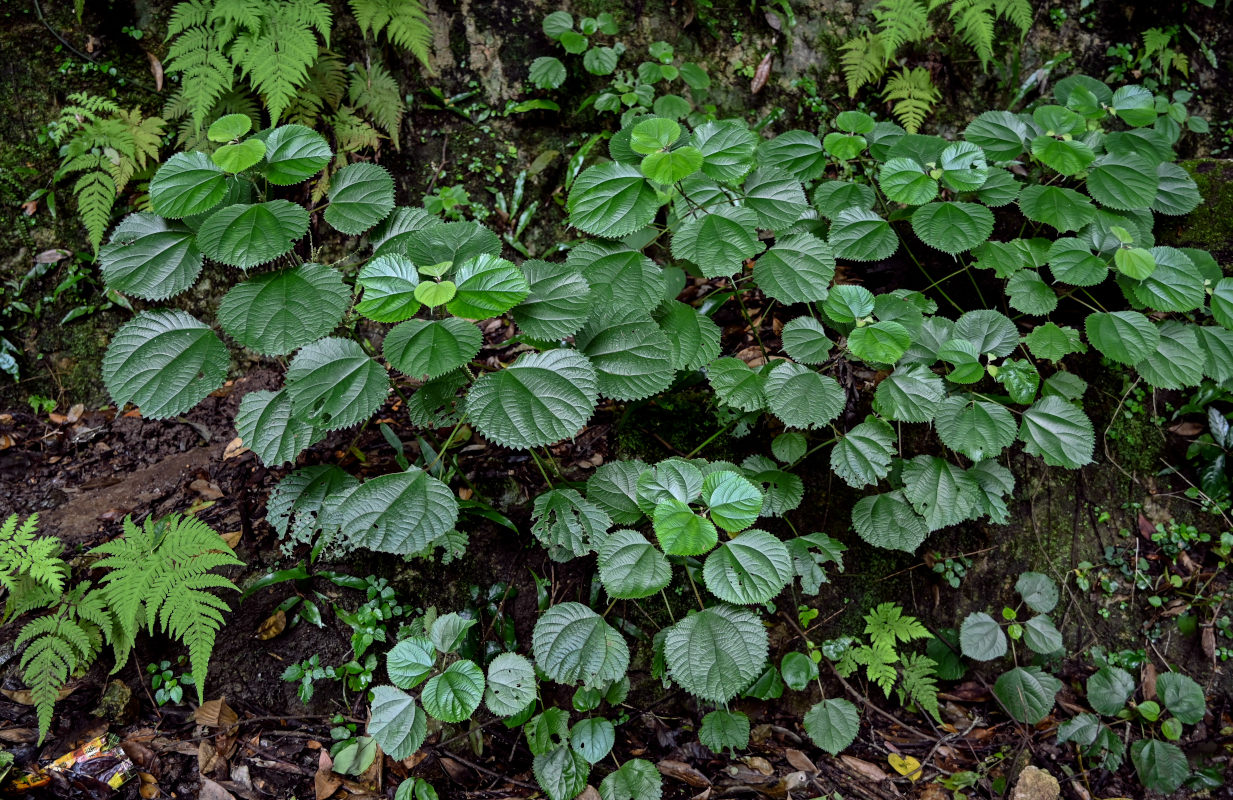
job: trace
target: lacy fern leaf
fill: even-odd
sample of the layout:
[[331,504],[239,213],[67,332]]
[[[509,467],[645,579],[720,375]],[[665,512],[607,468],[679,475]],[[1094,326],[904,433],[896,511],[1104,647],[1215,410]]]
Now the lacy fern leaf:
[[7,621],[28,610],[48,605],[56,600],[62,594],[68,573],[67,564],[60,558],[61,546],[55,537],[41,537],[36,535],[38,516],[34,513],[18,526],[18,515],[11,515],[0,527],[0,586],[8,592],[3,619]]
[[994,8],[999,18],[1007,20],[1018,30],[1021,37],[1026,35],[1032,24],[1034,15],[1034,11],[1030,0],[994,0]]
[[939,721],[941,720],[939,712],[936,663],[928,657],[917,654],[908,654],[903,658],[900,681],[896,689],[901,704],[910,701]]
[[286,123],[301,124],[310,127],[315,126],[327,108],[336,109],[344,98],[347,88],[347,71],[342,58],[332,52],[321,50],[316,61],[308,70],[308,79],[288,106],[283,118]]
[[63,687],[72,675],[87,668],[97,655],[102,643],[102,632],[108,620],[102,599],[96,592],[88,593],[88,584],[83,584],[70,591],[56,610],[29,622],[21,630],[14,644],[17,649],[26,647],[19,662],[23,680],[29,688],[38,719],[40,743],[44,740],[50,728],[54,706]]
[[392,75],[381,64],[373,62],[370,67],[357,66],[351,77],[348,90],[348,102],[357,109],[363,111],[378,127],[382,128],[394,143],[395,149],[399,149],[399,131],[405,108],[400,87]]
[[375,38],[384,30],[387,39],[396,46],[412,53],[425,67],[429,67],[429,46],[431,42],[431,33],[426,12],[419,0],[348,0],[363,35],[371,31]]
[[883,65],[893,61],[899,48],[905,44],[922,40],[932,35],[933,29],[929,21],[927,8],[918,0],[882,0],[873,8],[873,15],[878,25],[877,37],[883,49]]
[[883,99],[892,103],[892,113],[909,133],[916,133],[941,96],[933,82],[927,69],[921,67],[910,69],[904,68],[890,77],[882,94]]
[[140,527],[126,517],[123,536],[94,549],[92,553],[104,556],[95,566],[111,570],[102,579],[102,590],[115,620],[112,642],[116,650],[117,671],[127,659],[127,653],[138,630],[143,627],[153,634],[155,626],[188,646],[192,671],[201,698],[215,636],[229,607],[209,590],[216,589],[239,590],[230,580],[211,571],[222,567],[243,564],[209,526],[195,518],[173,515],[156,523],[148,517]]
[[948,14],[960,39],[972,49],[980,60],[983,69],[987,69],[993,55],[995,28],[995,17],[994,0],[954,0]]
[[842,49],[841,63],[850,97],[854,97],[861,87],[877,82],[884,74],[887,61],[885,48],[880,37],[865,30],[862,34],[844,43]]

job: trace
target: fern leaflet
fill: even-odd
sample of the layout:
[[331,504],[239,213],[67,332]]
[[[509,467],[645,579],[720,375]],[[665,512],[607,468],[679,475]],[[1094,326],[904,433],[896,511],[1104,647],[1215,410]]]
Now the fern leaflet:
[[378,126],[383,129],[394,143],[395,149],[399,149],[399,130],[404,112],[400,88],[391,74],[378,63],[374,63],[367,69],[358,65],[351,77],[348,93],[348,98],[351,105],[364,112]]
[[412,53],[425,67],[429,67],[429,46],[432,39],[426,12],[419,0],[348,0],[363,35],[371,31],[375,38],[384,30],[388,40],[396,46]]
[[917,0],[881,0],[873,9],[873,14],[878,24],[878,36],[883,48],[883,65],[887,64],[894,59],[897,51],[902,45],[927,38],[934,32],[928,18],[928,10]]
[[951,7],[949,15],[961,40],[973,49],[982,64],[982,68],[987,70],[989,62],[993,57],[995,12],[992,0],[955,0]]
[[61,595],[68,572],[67,564],[60,558],[61,544],[53,537],[36,536],[38,516],[34,513],[18,526],[18,515],[11,515],[0,527],[0,586],[8,591],[3,619],[7,621],[28,610],[48,605]]
[[882,94],[883,99],[892,103],[892,113],[909,133],[916,133],[941,96],[933,82],[928,71],[923,66],[910,69],[904,68],[890,77]]
[[841,63],[850,97],[854,97],[861,87],[878,81],[884,73],[887,60],[885,49],[881,38],[865,30],[862,34],[844,43],[842,50]]
[[936,662],[925,656],[917,654],[907,654],[903,659],[900,682],[897,688],[897,694],[901,703],[909,701],[941,722],[937,696],[938,690],[937,685]]

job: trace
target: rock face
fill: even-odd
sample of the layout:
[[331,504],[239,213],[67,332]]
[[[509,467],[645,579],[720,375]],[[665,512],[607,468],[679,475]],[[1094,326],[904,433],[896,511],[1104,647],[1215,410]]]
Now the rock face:
[[1060,796],[1060,786],[1058,780],[1047,771],[1034,766],[1027,766],[1021,771],[1012,796],[1012,800],[1057,800]]

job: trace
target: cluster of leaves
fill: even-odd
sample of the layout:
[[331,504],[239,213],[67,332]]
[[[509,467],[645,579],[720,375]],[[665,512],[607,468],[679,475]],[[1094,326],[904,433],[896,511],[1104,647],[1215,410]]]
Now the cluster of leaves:
[[[594,76],[613,76],[609,85],[579,103],[579,111],[592,106],[601,113],[620,113],[622,124],[637,116],[652,113],[660,117],[675,119],[689,118],[691,122],[708,119],[714,111],[714,105],[705,105],[711,80],[704,69],[694,62],[686,61],[678,65],[674,46],[664,41],[653,42],[648,49],[650,58],[640,63],[635,71],[617,68],[626,46],[619,41],[603,46],[594,44],[590,38],[600,33],[610,37],[617,35],[619,29],[610,12],[581,18],[576,29],[573,16],[563,10],[546,15],[542,25],[544,33],[571,55],[581,55],[584,70]],[[540,89],[558,89],[568,77],[567,67],[558,57],[544,56],[536,58],[531,64],[527,80]],[[672,86],[679,79],[689,90],[691,100],[671,92],[657,95],[657,85]]]
[[49,732],[54,704],[67,680],[93,663],[105,641],[111,645],[115,658],[114,672],[125,666],[139,630],[160,631],[188,647],[193,683],[197,686],[200,701],[215,637],[229,606],[212,592],[221,589],[238,590],[232,582],[214,571],[228,565],[243,565],[217,533],[197,519],[173,515],[156,522],[148,517],[140,527],[126,517],[123,535],[92,550],[88,555],[101,557],[92,566],[106,571],[96,587],[89,580],[67,586],[69,568],[60,558],[60,544],[56,538],[35,536],[37,519],[34,515],[18,526],[15,514],[0,527],[0,583],[7,591],[5,620],[39,609],[51,609],[23,625],[14,646],[23,649],[19,665],[37,711],[40,740]]
[[[655,636],[657,673],[720,707],[767,676],[767,635],[757,611],[797,577],[813,592],[842,548],[821,533],[785,540],[753,525],[796,508],[803,488],[790,469],[810,451],[830,447],[831,470],[852,488],[875,487],[852,510],[853,529],[870,544],[913,552],[931,532],[970,519],[1005,520],[1014,477],[998,458],[1016,443],[1048,464],[1073,469],[1091,461],[1095,432],[1081,405],[1085,383],[1064,367],[1065,356],[1092,347],[1159,388],[1233,377],[1233,286],[1205,252],[1154,246],[1153,214],[1183,215],[1201,202],[1195,184],[1172,160],[1179,127],[1170,109],[1140,87],[1109,88],[1082,75],[1056,84],[1053,102],[1026,113],[986,111],[954,142],[844,111],[824,138],[800,129],[764,139],[740,121],[709,121],[688,130],[673,118],[632,118],[608,143],[611,160],[585,168],[572,182],[566,207],[573,227],[595,238],[575,243],[563,262],[505,260],[497,236],[476,222],[443,222],[421,209],[396,207],[391,176],[375,164],[353,163],[334,174],[326,203],[309,208],[275,194],[315,177],[336,156],[322,136],[288,124],[250,134],[246,118],[222,117],[207,132],[220,148],[174,155],[150,180],[152,209],[124,219],[100,255],[111,288],[158,302],[192,287],[206,257],[244,274],[219,305],[217,323],[235,343],[264,355],[291,356],[283,388],[244,396],[235,423],[242,439],[267,466],[286,464],[329,432],[363,424],[383,405],[397,370],[412,423],[427,430],[469,425],[492,444],[529,451],[570,438],[588,423],[601,399],[630,403],[669,390],[683,372],[704,374],[719,408],[789,428],[764,456],[736,464],[685,459],[609,462],[579,489],[553,487],[535,501],[533,532],[559,560],[597,555],[600,582],[613,599],[646,597],[671,584],[675,565],[699,571],[711,599]],[[269,504],[273,524],[301,541],[316,531],[350,546],[409,556],[453,544],[461,507],[441,471],[403,461],[403,471],[360,481],[333,466],[309,467],[287,475]],[[137,403],[148,418],[181,415],[224,381],[228,348],[210,326],[180,310],[145,310],[117,333],[104,360],[104,380],[117,404]],[[624,678],[630,651],[620,634],[586,605],[567,603],[548,608],[534,631],[534,665],[550,680],[599,690]],[[997,308],[963,309],[950,319],[921,291],[878,292],[836,280],[836,262],[877,263],[902,256],[918,263],[936,287],[967,270],[991,269],[1019,323]],[[872,679],[929,712],[935,655],[887,658],[886,643],[917,638],[911,625],[881,608],[870,623],[871,644],[851,651]],[[777,303],[781,335],[759,337],[763,357],[752,363],[724,352],[724,338],[710,315],[724,301],[741,308],[756,291]],[[464,718],[477,709],[486,684],[478,664],[457,660],[427,683],[419,701],[436,719]],[[315,261],[302,246],[313,211],[342,235],[366,235],[372,253],[354,276]],[[997,693],[1015,717],[1034,722],[1051,708],[1055,679],[1035,667],[1016,667],[999,679]],[[586,754],[561,742],[536,751],[549,794],[573,787]],[[817,741],[836,748],[859,716],[845,700],[823,700],[805,721]],[[721,748],[740,741],[741,717],[719,707],[706,736]],[[379,347],[334,333],[360,317],[390,326]],[[1007,628],[1036,651],[1057,631],[1041,616]],[[676,299],[690,279],[716,287],[707,312]],[[477,321],[513,320],[518,342],[486,342]],[[1065,302],[1088,308],[1082,331],[1047,319]],[[493,367],[476,359],[486,346],[516,347],[512,361]],[[839,382],[857,372],[886,375],[866,392]],[[412,697],[393,687],[376,695],[415,715]],[[369,735],[409,737],[417,727],[399,724]],[[897,430],[912,422],[933,429],[918,437]],[[990,241],[995,228],[1022,232],[1007,241]]]
[[[880,0],[873,8],[874,27],[865,29],[843,44],[841,62],[850,97],[854,97],[862,87],[880,82],[889,67],[897,62],[906,46],[931,40],[936,36],[934,17],[944,17],[953,27],[956,37],[972,50],[986,71],[993,59],[998,20],[1006,22],[1023,37],[1031,26],[1034,12],[1030,0]],[[890,77],[881,97],[892,104],[892,113],[911,133],[915,133],[941,96],[928,71],[922,67],[911,69],[904,67]]]
[[132,179],[146,177],[157,161],[165,124],[164,120],[156,116],[144,117],[139,107],[126,110],[106,98],[80,93],[69,95],[69,103],[61,111],[59,119],[49,125],[49,139],[59,146],[60,166],[55,175],[56,182],[70,175],[78,175],[73,191],[77,202],[78,214],[96,253],[111,221],[113,207]]

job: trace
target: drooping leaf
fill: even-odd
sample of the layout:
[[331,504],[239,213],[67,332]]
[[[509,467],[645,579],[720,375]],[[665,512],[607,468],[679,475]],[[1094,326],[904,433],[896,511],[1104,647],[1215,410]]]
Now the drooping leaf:
[[911,335],[903,325],[893,321],[880,321],[869,325],[858,327],[849,334],[848,347],[853,355],[869,364],[894,364],[904,355],[911,343]]
[[786,545],[776,537],[763,531],[751,529],[724,543],[707,557],[704,563],[703,578],[709,591],[726,602],[737,604],[756,605],[768,602],[780,593],[794,575],[792,560]]
[[279,126],[273,129],[266,138],[265,163],[262,170],[267,180],[274,184],[282,186],[293,185],[309,179],[322,170],[329,162],[333,155],[328,143],[323,136],[307,127],[293,124]]
[[296,241],[306,233],[308,226],[308,213],[302,206],[285,200],[274,200],[256,204],[234,204],[215,211],[203,222],[197,232],[197,243],[207,257],[224,264],[246,269],[268,262],[288,252]]
[[760,410],[765,407],[767,400],[765,390],[766,380],[761,373],[754,371],[742,360],[730,357],[715,359],[707,368],[708,380],[719,399],[726,404],[750,412]]
[[1160,339],[1159,331],[1144,315],[1134,311],[1094,312],[1085,319],[1085,328],[1089,342],[1106,357],[1116,362],[1128,365],[1137,364],[1157,349]]
[[1061,634],[1048,616],[1042,614],[1031,618],[1023,626],[1023,640],[1030,650],[1039,654],[1047,655],[1056,653],[1064,649],[1064,642]]
[[599,787],[601,800],[660,800],[662,796],[662,777],[654,765],[647,761],[639,759],[628,759],[617,769],[604,778]]
[[389,252],[401,252],[419,268],[427,268],[442,264],[460,265],[485,255],[496,257],[500,255],[502,246],[501,241],[491,230],[475,222],[450,222],[429,225],[393,237],[382,244],[379,255]]
[[726,183],[735,183],[745,176],[753,167],[753,157],[759,141],[757,136],[738,120],[721,120],[707,122],[697,127],[694,132],[692,142],[704,156],[702,171],[714,180]]
[[389,686],[377,686],[372,689],[373,694],[367,731],[386,754],[400,760],[411,757],[422,745],[427,735],[427,719],[423,711],[416,703],[414,698],[397,688]]
[[1154,791],[1169,793],[1177,791],[1189,776],[1191,771],[1185,754],[1178,745],[1149,738],[1145,738],[1134,742],[1131,746],[1131,758],[1140,781],[1144,787]]
[[353,163],[337,171],[330,179],[329,203],[324,212],[325,220],[338,231],[350,235],[360,235],[380,222],[394,209],[394,182],[388,171],[378,165],[367,163]]
[[772,230],[783,230],[798,220],[809,207],[809,203],[799,179],[781,169],[765,166],[754,170],[746,179],[744,185],[744,203],[757,215],[757,227]]
[[550,557],[558,561],[566,561],[589,554],[602,544],[612,523],[608,515],[597,505],[586,500],[574,489],[554,489],[537,496],[534,503],[532,532],[548,549]]
[[879,383],[875,391],[874,408],[879,414],[893,421],[912,422],[927,422],[934,419],[944,395],[942,380],[928,368],[919,364],[899,367]]
[[741,271],[744,261],[762,252],[764,246],[757,236],[758,219],[753,210],[745,207],[730,206],[718,208],[708,214],[687,220],[677,228],[672,237],[672,253],[675,258],[687,260],[698,266],[704,276],[713,278],[733,275]]
[[696,370],[711,362],[719,355],[721,331],[711,318],[682,302],[674,300],[663,303],[652,316],[669,342],[672,368],[678,370]]
[[1015,585],[1015,589],[1023,599],[1025,604],[1034,611],[1041,614],[1050,613],[1056,606],[1059,599],[1059,592],[1057,586],[1053,580],[1042,573],[1029,571],[1021,574]]
[[367,480],[345,498],[336,510],[341,532],[357,544],[372,550],[404,555],[420,552],[455,526],[459,510],[457,502],[448,486],[422,470],[413,467],[407,471],[385,475]]
[[631,525],[637,523],[643,515],[637,501],[637,485],[639,476],[647,469],[647,465],[637,460],[623,461],[610,461],[600,466],[587,481],[587,497],[605,510],[617,525]]
[[102,373],[104,385],[119,408],[130,402],[139,407],[145,417],[153,419],[172,417],[185,413],[222,384],[226,377],[229,360],[227,349],[211,329],[182,310],[143,311],[116,332],[103,358]]
[[1014,418],[1005,407],[969,395],[949,397],[939,405],[935,423],[939,437],[946,446],[963,454],[974,462],[997,456],[1014,442],[1017,429]]
[[1139,154],[1131,152],[1117,155],[1105,155],[1093,163],[1087,177],[1087,189],[1092,198],[1106,207],[1122,210],[1148,208],[1155,201],[1159,185],[1159,179],[1153,164]]
[[244,396],[236,413],[235,426],[239,436],[246,446],[253,451],[266,467],[276,467],[293,460],[320,437],[312,425],[294,416],[292,412],[292,402],[285,389],[277,392],[259,391],[250,392]]
[[979,494],[979,487],[974,478],[964,470],[941,458],[921,455],[916,457],[904,464],[901,474],[905,485],[904,495],[916,512],[922,516],[931,531],[955,524],[971,517]]
[[224,171],[205,154],[200,152],[175,153],[162,164],[151,179],[149,185],[151,205],[157,215],[172,219],[179,219],[203,213],[213,208],[223,201],[227,191],[227,179]]
[[538,260],[527,260],[520,265],[529,287],[529,295],[513,309],[513,318],[520,328],[529,335],[542,340],[553,340],[571,336],[582,327],[591,311],[591,287],[585,278],[577,271],[564,264],[555,264]]
[[181,293],[194,286],[202,268],[203,258],[192,233],[186,226],[149,214],[138,212],[125,217],[113,232],[108,243],[99,250],[99,261],[104,280],[109,289],[151,300],[161,300]]
[[645,536],[635,531],[625,529],[612,532],[600,547],[598,559],[599,577],[609,595],[615,599],[637,599],[650,596],[667,586],[671,579],[671,567],[662,553],[648,542]]
[[726,749],[743,749],[748,747],[750,734],[750,720],[744,713],[718,709],[705,715],[698,732],[699,741],[715,753],[721,753]]
[[1200,348],[1195,326],[1173,320],[1166,320],[1158,326],[1160,337],[1156,350],[1148,355],[1144,360],[1136,364],[1135,368],[1147,383],[1155,388],[1179,389],[1197,385],[1202,379],[1204,367],[1204,354]]
[[874,417],[870,418],[854,427],[836,443],[831,452],[831,469],[853,489],[876,483],[888,474],[894,452],[895,440],[894,432],[890,425]]
[[1057,396],[1046,396],[1039,400],[1022,415],[1019,436],[1029,454],[1041,456],[1048,465],[1076,469],[1092,461],[1095,439],[1092,423],[1082,409]]
[[647,314],[631,309],[610,311],[601,308],[575,337],[575,345],[590,361],[597,373],[599,392],[602,396],[623,400],[639,400],[668,388],[674,376],[672,361],[673,351],[667,337]]
[[444,722],[456,723],[469,719],[479,706],[484,692],[484,676],[480,667],[466,659],[451,663],[443,672],[430,678],[421,691],[421,702],[429,715]]
[[900,490],[887,493],[867,496],[858,501],[852,508],[852,521],[857,532],[865,541],[874,546],[914,553],[929,533],[925,519],[912,508]]
[[576,434],[591,417],[598,397],[598,377],[595,369],[585,355],[572,350],[558,349],[539,353],[525,354],[504,370],[484,374],[476,380],[466,400],[467,413],[478,429],[486,438],[508,447],[526,449],[555,443]]
[[571,731],[570,740],[571,748],[577,753],[584,757],[588,763],[595,764],[608,756],[615,742],[615,727],[609,720],[598,717],[592,717],[581,720],[574,725]]
[[1019,207],[1027,219],[1049,225],[1061,233],[1078,230],[1092,221],[1096,214],[1096,209],[1088,198],[1076,191],[1062,187],[1038,185],[1024,187],[1019,196]]
[[802,365],[782,361],[771,370],[765,384],[768,410],[789,426],[805,429],[823,426],[833,420],[841,413],[847,402],[846,393],[834,378],[817,373]]
[[1113,716],[1124,709],[1135,690],[1135,681],[1129,673],[1118,667],[1107,665],[1097,670],[1087,681],[1087,699],[1089,704],[1097,712],[1106,716]]
[[1053,707],[1056,694],[1062,687],[1062,683],[1058,679],[1036,667],[1016,667],[1000,676],[994,684],[994,693],[1016,720],[1033,725],[1038,723],[1045,718]]
[[840,698],[830,698],[816,703],[804,716],[803,723],[806,733],[816,745],[832,755],[836,755],[850,745],[859,733],[860,721],[860,711],[848,700]]

